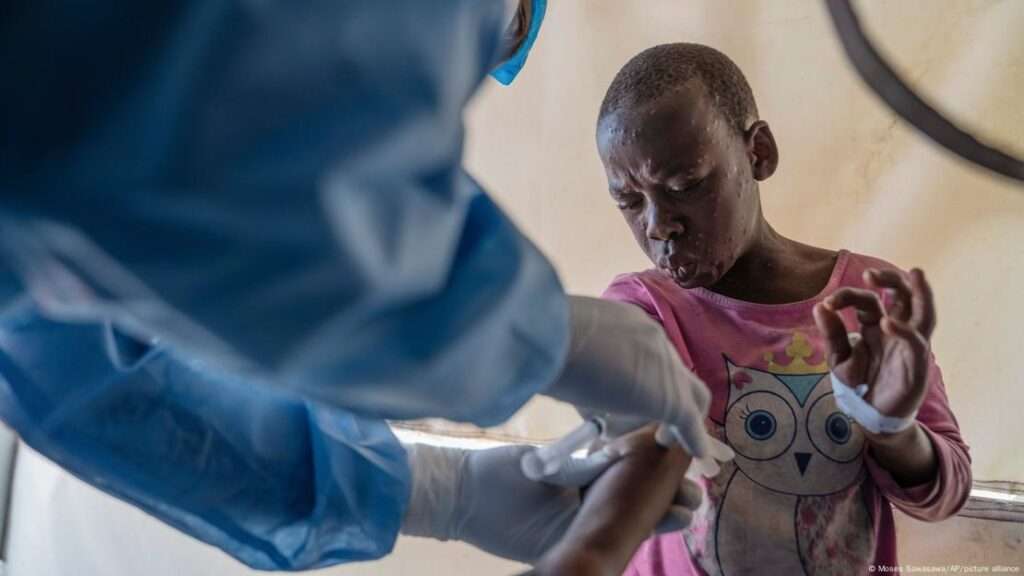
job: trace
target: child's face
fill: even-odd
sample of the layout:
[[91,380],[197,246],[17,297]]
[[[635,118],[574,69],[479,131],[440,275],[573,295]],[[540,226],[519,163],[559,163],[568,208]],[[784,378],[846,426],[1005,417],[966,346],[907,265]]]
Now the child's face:
[[692,82],[687,86],[641,109],[614,113],[602,120],[598,128],[598,147],[606,172],[610,192],[640,246],[655,265],[670,273],[683,288],[711,286],[718,282],[748,248],[761,218],[758,194],[744,135],[737,133],[707,101],[700,83]]

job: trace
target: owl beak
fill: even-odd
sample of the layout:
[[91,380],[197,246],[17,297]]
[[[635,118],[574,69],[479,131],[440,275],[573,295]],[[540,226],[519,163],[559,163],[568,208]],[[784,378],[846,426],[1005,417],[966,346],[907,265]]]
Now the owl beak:
[[795,452],[794,455],[797,465],[802,477],[806,470],[812,455],[811,453],[805,452]]

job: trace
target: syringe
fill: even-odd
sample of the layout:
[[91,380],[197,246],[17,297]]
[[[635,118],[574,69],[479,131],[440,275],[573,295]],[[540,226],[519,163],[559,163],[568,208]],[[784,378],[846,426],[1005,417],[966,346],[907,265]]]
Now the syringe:
[[526,477],[536,481],[547,479],[557,473],[566,463],[570,461],[574,452],[585,447],[600,437],[604,427],[603,421],[598,418],[593,418],[583,423],[569,434],[550,444],[530,451],[523,455],[521,462],[522,471]]
[[[599,438],[606,426],[603,420],[596,417],[585,422],[568,434],[551,444],[531,450],[524,454],[521,460],[521,468],[525,476],[532,480],[564,485],[579,485],[589,483],[603,470],[601,455],[595,454],[587,461],[574,459],[572,453],[587,446]],[[700,476],[713,477],[720,471],[719,461],[728,461],[734,457],[734,452],[726,445],[708,434],[709,453],[707,457],[693,461],[687,473],[687,477],[696,478]],[[666,448],[678,442],[686,447],[677,431],[671,426],[663,424],[656,429],[655,442]]]

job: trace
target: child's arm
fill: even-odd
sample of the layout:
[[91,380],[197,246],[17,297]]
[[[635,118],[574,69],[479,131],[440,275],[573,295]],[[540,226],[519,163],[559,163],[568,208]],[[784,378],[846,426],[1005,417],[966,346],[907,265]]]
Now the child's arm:
[[673,502],[691,458],[676,444],[670,449],[659,447],[654,440],[655,427],[650,426],[616,440],[623,458],[603,474],[588,490],[579,513],[560,543],[549,551],[531,574],[542,575],[620,575],[641,543],[650,536]]
[[915,467],[913,461],[921,455],[921,446],[900,446],[901,438],[894,438],[892,443],[872,441],[868,467],[875,483],[885,497],[904,512],[916,518],[927,521],[939,521],[955,514],[968,499],[972,483],[971,462],[967,446],[961,438],[957,423],[948,403],[940,371],[933,362],[928,393],[918,412],[916,425],[909,429],[917,439],[927,442],[934,464],[930,476],[908,477],[907,473]]
[[917,423],[904,431],[892,434],[875,434],[865,431],[872,455],[877,463],[884,469],[888,471],[894,480],[902,487],[916,486],[932,482],[936,477],[938,465],[938,458],[931,440],[920,423]]
[[[830,365],[834,374],[847,383],[869,385],[867,400],[883,415],[901,418],[916,416],[916,423],[904,431],[892,434],[866,434],[870,445],[869,468],[876,483],[886,497],[905,512],[923,520],[940,520],[953,514],[966,502],[971,486],[970,459],[947,401],[940,373],[931,356],[929,340],[935,326],[935,311],[930,287],[919,269],[910,273],[909,280],[896,270],[868,270],[864,276],[869,286],[888,291],[893,297],[893,305],[886,311],[877,294],[869,290],[844,287],[814,309],[816,323],[826,336]],[[849,307],[856,311],[862,339],[852,345],[838,311]]]

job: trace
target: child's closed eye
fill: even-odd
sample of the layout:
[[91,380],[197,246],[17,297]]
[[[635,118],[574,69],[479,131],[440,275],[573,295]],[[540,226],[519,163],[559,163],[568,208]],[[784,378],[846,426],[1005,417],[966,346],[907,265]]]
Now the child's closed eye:
[[643,203],[643,195],[626,193],[627,194],[618,194],[614,196],[617,206],[620,210],[630,210],[638,208]]

